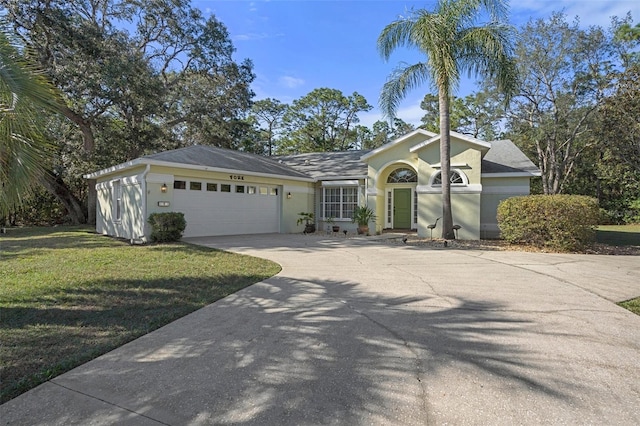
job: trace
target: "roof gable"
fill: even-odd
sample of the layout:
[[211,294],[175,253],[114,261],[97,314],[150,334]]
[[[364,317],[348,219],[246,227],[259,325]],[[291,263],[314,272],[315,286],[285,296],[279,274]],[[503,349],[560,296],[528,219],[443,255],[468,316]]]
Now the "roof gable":
[[[463,141],[472,145],[483,151],[488,151],[491,147],[491,143],[480,140],[457,132],[451,131],[450,134],[451,138]],[[413,153],[432,144],[437,143],[440,139],[440,135],[438,134],[431,137],[431,138],[411,147],[409,151]]]
[[398,138],[379,147],[373,150],[362,156],[361,160],[366,161],[372,157],[382,153],[419,135],[423,136],[427,138],[432,138],[438,134],[419,128]]
[[489,150],[482,161],[482,175],[493,174],[526,174],[534,176],[541,176],[540,170],[514,143],[510,140],[498,140],[492,142],[492,149]]

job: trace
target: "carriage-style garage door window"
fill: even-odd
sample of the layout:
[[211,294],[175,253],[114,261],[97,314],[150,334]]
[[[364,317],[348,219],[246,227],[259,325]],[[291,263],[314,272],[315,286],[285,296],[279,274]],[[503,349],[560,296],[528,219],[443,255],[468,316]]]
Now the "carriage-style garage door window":
[[357,205],[358,197],[358,186],[338,186],[336,187],[323,187],[321,204],[322,208],[322,218],[349,219],[353,218],[353,212]]

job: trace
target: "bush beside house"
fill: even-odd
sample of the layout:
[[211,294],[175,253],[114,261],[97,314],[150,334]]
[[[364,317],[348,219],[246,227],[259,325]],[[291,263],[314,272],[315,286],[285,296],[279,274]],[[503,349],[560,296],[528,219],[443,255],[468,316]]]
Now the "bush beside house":
[[148,221],[152,229],[150,238],[152,242],[174,242],[180,240],[182,234],[186,227],[186,221],[182,212],[167,212],[165,213],[154,213],[149,216]]
[[522,243],[529,244],[542,248],[564,251],[580,250],[592,244],[595,240],[595,228],[598,224],[600,219],[600,213],[597,200],[591,197],[571,195],[530,195],[510,198],[502,201],[498,207],[497,218],[502,237],[510,243]]

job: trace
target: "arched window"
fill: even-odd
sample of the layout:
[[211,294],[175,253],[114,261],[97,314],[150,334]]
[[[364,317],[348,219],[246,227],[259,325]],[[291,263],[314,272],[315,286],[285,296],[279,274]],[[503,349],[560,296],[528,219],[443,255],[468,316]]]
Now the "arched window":
[[407,168],[400,168],[393,171],[389,176],[386,183],[412,183],[417,182],[417,176],[415,172],[411,169]]
[[[459,186],[462,185],[467,185],[468,182],[465,175],[463,173],[456,170],[450,170],[449,180],[450,184]],[[442,180],[441,171],[437,171],[431,178],[431,185],[435,186],[438,185],[442,185]]]

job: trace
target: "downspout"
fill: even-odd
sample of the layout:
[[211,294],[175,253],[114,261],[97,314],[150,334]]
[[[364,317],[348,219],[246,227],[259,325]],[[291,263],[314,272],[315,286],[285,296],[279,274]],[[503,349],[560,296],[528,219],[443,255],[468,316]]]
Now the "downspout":
[[143,243],[146,243],[146,236],[147,224],[146,220],[147,216],[147,206],[148,202],[147,197],[148,196],[147,191],[147,183],[146,178],[150,170],[150,164],[147,164],[145,171],[141,174],[142,180],[142,184],[141,182],[142,187],[143,199],[144,201],[142,207],[142,213],[143,227],[142,225],[143,234],[140,238]]

